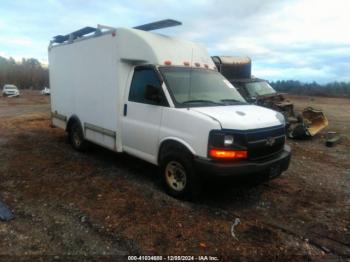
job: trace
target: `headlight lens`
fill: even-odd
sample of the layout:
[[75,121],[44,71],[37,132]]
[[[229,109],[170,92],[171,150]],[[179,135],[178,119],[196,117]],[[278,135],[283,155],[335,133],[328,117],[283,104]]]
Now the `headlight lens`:
[[231,135],[225,135],[224,138],[224,146],[229,146],[233,144],[234,142],[234,137]]
[[285,116],[281,113],[277,112],[276,114],[276,118],[280,121],[282,125],[285,125],[286,123]]

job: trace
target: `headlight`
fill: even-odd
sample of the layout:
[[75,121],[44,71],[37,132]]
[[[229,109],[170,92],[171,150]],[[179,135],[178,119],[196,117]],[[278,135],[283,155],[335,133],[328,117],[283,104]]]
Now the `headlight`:
[[286,123],[285,116],[281,113],[277,112],[276,114],[276,118],[279,120],[282,125],[285,125]]
[[212,130],[209,135],[208,148],[208,157],[214,159],[228,160],[239,159],[244,159],[248,157],[248,152],[246,146],[244,146],[244,142],[245,138],[240,134],[234,134],[231,132],[224,130]]
[[234,142],[234,137],[231,135],[225,135],[224,138],[224,146],[229,146],[233,144]]
[[229,134],[226,133],[220,130],[213,130],[210,132],[209,139],[209,146],[216,148],[223,148],[228,147],[232,145],[234,141],[233,135]]
[[246,148],[245,139],[244,135],[243,135],[239,133],[236,134],[230,131],[224,130],[211,130],[209,134],[208,145],[209,148],[224,149],[244,149]]

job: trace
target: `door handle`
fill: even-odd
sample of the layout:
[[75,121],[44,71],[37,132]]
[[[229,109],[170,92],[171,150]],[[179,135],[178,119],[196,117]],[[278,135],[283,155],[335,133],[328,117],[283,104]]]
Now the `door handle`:
[[124,116],[127,116],[127,104],[124,104],[123,113]]

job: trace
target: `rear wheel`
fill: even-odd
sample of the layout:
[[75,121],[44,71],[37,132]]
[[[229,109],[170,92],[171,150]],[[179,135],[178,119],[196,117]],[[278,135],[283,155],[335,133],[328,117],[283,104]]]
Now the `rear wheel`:
[[83,131],[79,123],[78,122],[74,122],[69,129],[69,140],[73,148],[79,151],[85,151],[87,148],[87,142],[84,138]]
[[193,167],[192,162],[192,155],[182,152],[174,152],[170,153],[163,157],[160,168],[161,170],[162,182],[165,189],[168,194],[176,198],[185,199],[192,199],[198,195],[200,191],[201,184]]

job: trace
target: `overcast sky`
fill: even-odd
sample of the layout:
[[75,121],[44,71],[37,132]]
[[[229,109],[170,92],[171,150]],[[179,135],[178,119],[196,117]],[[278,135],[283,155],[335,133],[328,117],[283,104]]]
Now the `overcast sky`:
[[344,0],[230,0],[186,0],[135,0],[131,1],[103,0],[40,0],[1,0],[0,15],[0,56],[19,58],[24,57],[34,57],[43,62],[47,62],[47,47],[50,39],[55,35],[68,33],[85,26],[96,26],[96,24],[130,27],[167,18],[172,18],[183,22],[183,26],[159,30],[158,32],[202,43],[207,47],[211,55],[249,55],[253,61],[253,75],[271,80],[290,79],[305,81],[317,81],[321,83],[333,81],[350,81],[350,1]]

